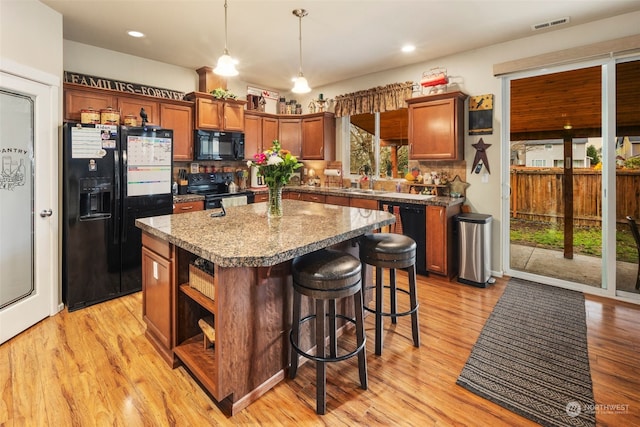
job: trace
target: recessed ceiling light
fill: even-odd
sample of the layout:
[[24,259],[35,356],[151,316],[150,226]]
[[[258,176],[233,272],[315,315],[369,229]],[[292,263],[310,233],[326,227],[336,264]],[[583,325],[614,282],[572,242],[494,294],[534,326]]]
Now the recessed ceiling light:
[[126,33],[132,37],[139,38],[146,36],[145,35],[145,34],[141,32],[131,30],[133,31],[129,31]]
[[406,53],[411,52],[415,50],[415,46],[413,45],[404,45],[401,50]]

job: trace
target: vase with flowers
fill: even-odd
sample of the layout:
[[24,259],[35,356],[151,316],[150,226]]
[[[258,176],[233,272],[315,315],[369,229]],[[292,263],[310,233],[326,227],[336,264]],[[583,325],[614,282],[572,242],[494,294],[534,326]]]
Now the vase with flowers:
[[254,159],[247,162],[248,167],[257,167],[259,175],[263,177],[264,181],[268,188],[269,199],[267,212],[269,217],[280,217],[283,215],[282,204],[282,189],[289,181],[294,171],[302,166],[295,157],[287,150],[282,148],[278,140],[274,140],[271,148],[261,153],[254,154]]

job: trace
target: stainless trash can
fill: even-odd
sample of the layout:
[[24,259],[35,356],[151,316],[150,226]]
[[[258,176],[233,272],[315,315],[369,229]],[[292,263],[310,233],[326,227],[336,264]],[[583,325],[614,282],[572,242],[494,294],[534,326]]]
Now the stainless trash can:
[[483,214],[473,213],[464,213],[456,216],[458,224],[459,264],[459,274],[458,281],[462,283],[484,288],[489,283],[493,283],[495,280],[491,278],[491,230],[492,216]]

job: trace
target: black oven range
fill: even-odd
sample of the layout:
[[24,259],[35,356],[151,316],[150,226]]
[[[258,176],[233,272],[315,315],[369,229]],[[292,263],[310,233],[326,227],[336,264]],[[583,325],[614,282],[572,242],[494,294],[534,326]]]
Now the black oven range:
[[194,194],[203,195],[205,199],[204,204],[205,209],[221,208],[224,199],[229,199],[224,202],[226,206],[242,204],[253,203],[254,199],[254,193],[250,191],[239,191],[231,193],[229,189],[230,183],[234,180],[234,176],[233,172],[216,172],[212,173],[196,173],[187,175],[188,182],[187,193]]

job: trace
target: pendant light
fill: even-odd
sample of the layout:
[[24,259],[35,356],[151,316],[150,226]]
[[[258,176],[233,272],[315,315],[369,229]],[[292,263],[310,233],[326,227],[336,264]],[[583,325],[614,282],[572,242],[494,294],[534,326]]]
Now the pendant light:
[[227,0],[225,0],[224,4],[225,12],[225,46],[223,55],[218,58],[217,64],[215,69],[213,70],[215,74],[223,76],[235,76],[239,74],[235,67],[236,62],[229,54],[227,46]]
[[294,79],[294,86],[291,92],[298,93],[309,93],[311,90],[306,79],[303,74],[302,69],[302,37],[301,22],[303,17],[308,15],[308,12],[304,9],[296,9],[291,12],[299,18],[299,72],[298,77]]

